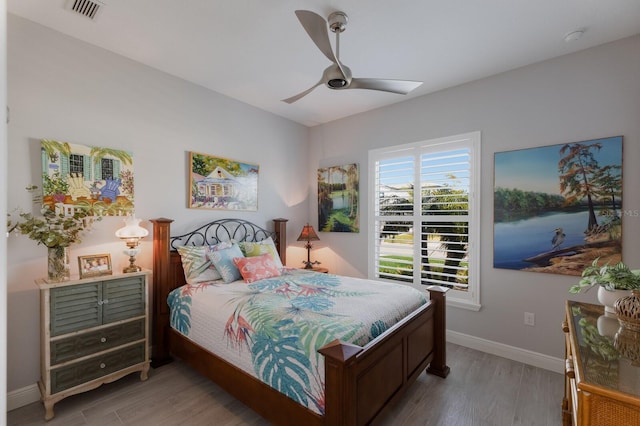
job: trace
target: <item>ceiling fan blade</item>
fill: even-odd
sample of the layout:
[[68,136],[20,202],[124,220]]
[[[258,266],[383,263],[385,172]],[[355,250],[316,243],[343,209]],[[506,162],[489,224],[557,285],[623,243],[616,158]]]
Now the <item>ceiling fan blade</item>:
[[327,26],[327,21],[322,17],[314,12],[305,10],[296,10],[295,13],[304,28],[312,40],[323,54],[332,62],[339,63],[339,62],[333,51],[330,41]]
[[381,79],[367,78],[352,78],[351,83],[348,88],[351,89],[366,89],[382,91],[400,94],[407,94],[418,87],[423,84],[422,82],[402,80]]
[[321,80],[313,86],[306,90],[296,95],[286,99],[281,100],[286,103],[290,104],[296,101],[305,96],[315,89],[317,87],[322,84],[322,80]]

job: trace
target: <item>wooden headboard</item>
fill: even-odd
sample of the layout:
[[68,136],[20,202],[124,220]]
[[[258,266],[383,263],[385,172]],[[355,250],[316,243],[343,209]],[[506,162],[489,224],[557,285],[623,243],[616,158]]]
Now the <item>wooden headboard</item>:
[[222,219],[210,222],[192,231],[182,235],[171,237],[170,232],[170,224],[174,221],[166,218],[151,219],[153,226],[153,342],[152,364],[153,368],[165,364],[171,360],[168,347],[169,309],[167,302],[168,294],[174,289],[186,284],[184,272],[179,254],[176,250],[177,246],[190,245],[199,246],[216,244],[220,242],[232,240],[241,241],[260,241],[272,236],[283,264],[286,264],[286,225],[287,219],[273,219],[274,225],[274,231],[269,231],[257,225],[242,219]]

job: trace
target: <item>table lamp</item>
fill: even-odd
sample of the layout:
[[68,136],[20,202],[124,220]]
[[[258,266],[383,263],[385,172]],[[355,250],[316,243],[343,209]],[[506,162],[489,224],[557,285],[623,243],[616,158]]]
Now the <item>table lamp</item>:
[[301,233],[297,240],[298,241],[306,241],[305,246],[307,250],[307,259],[308,260],[301,262],[305,264],[305,269],[313,269],[313,265],[317,265],[321,262],[310,260],[310,251],[312,247],[311,241],[320,241],[312,226],[307,223],[303,228]]
[[123,273],[140,272],[141,268],[135,264],[135,257],[141,250],[138,248],[140,240],[148,235],[148,231],[139,225],[141,220],[133,216],[129,216],[124,219],[125,226],[117,230],[115,234],[117,238],[124,240],[128,249],[123,252],[129,256],[129,265],[123,269]]

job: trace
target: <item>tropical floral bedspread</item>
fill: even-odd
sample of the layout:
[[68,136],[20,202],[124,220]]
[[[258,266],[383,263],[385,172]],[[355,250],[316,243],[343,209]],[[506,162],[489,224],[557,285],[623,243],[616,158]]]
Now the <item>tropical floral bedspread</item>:
[[336,339],[360,345],[366,344],[427,301],[424,294],[408,286],[287,268],[282,276],[262,280],[249,284],[239,281],[228,284],[215,281],[182,286],[169,294],[168,301],[171,311],[171,326],[195,342],[278,390],[299,403],[320,414],[324,414],[324,358],[317,353],[317,349]]

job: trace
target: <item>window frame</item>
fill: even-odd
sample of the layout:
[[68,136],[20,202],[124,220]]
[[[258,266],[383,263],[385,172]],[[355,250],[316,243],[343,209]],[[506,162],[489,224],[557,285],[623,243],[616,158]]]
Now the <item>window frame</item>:
[[[414,274],[413,282],[404,282],[377,277],[376,263],[376,237],[378,233],[376,229],[376,203],[379,196],[376,186],[376,165],[378,161],[408,156],[412,156],[414,162],[416,179],[415,186],[420,186],[420,172],[421,154],[441,152],[463,148],[468,149],[470,157],[469,163],[470,173],[469,181],[468,240],[468,268],[469,272],[468,289],[464,291],[450,289],[447,296],[448,305],[476,311],[480,311],[480,230],[481,138],[481,131],[476,131],[462,134],[369,150],[368,161],[369,204],[368,233],[368,278],[378,280],[409,285],[420,290],[425,290],[428,286],[420,283],[420,274]],[[419,238],[414,238],[413,244],[414,262],[414,271],[420,270],[421,244]],[[410,220],[414,222],[414,229],[422,223],[424,215],[417,213]],[[414,212],[421,212],[421,197],[414,197]]]

